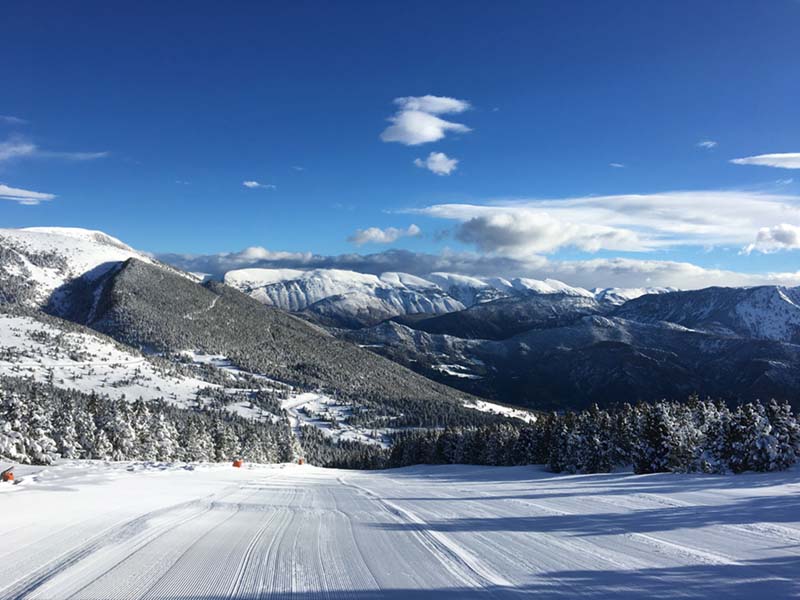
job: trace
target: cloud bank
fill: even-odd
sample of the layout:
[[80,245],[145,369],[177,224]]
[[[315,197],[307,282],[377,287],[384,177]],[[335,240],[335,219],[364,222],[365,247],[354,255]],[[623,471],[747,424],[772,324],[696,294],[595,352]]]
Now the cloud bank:
[[709,247],[730,246],[741,248],[748,246],[760,230],[788,223],[800,223],[800,196],[772,193],[737,191],[679,191],[652,194],[600,196],[546,200],[518,200],[500,201],[489,204],[440,204],[408,211],[455,222],[454,236],[461,241],[472,245],[483,252],[521,258],[535,254],[549,254],[565,248],[574,248],[588,252],[603,250],[641,252],[685,246]]
[[203,255],[175,254],[160,254],[157,258],[184,270],[209,274],[219,278],[228,270],[243,268],[289,268],[302,269],[335,268],[379,275],[388,271],[403,272],[421,276],[434,272],[450,272],[476,276],[529,277],[539,279],[554,278],[572,285],[588,288],[603,287],[634,287],[653,286],[695,289],[711,286],[800,285],[800,271],[753,274],[726,270],[706,268],[687,262],[617,258],[576,261],[555,261],[542,257],[519,259],[502,256],[489,256],[468,252],[444,252],[440,254],[419,253],[396,249],[365,255],[354,253],[329,256],[306,253],[278,252],[259,247],[253,247],[237,252]]

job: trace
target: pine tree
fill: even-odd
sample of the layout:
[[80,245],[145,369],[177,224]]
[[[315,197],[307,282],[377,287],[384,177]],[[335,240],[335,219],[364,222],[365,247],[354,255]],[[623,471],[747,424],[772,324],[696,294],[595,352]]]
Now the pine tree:
[[25,453],[28,462],[39,464],[51,464],[57,454],[57,446],[51,435],[53,428],[48,411],[43,403],[34,398],[27,402],[23,424],[22,436],[25,442]]
[[638,409],[639,415],[637,437],[633,450],[634,460],[634,471],[639,474],[669,471],[671,440],[672,433],[671,420],[667,404],[663,402],[653,405],[640,405]]
[[57,450],[61,457],[67,459],[76,459],[81,457],[82,450],[78,433],[74,417],[74,405],[70,399],[65,399],[58,407],[53,417],[53,437],[56,443]]
[[91,452],[91,458],[107,461],[112,459],[114,449],[105,431],[100,429],[95,436],[95,442]]
[[793,414],[790,403],[786,402],[779,404],[774,398],[768,405],[766,410],[768,419],[772,427],[772,434],[775,438],[775,452],[771,465],[771,470],[785,469],[796,463],[798,451],[800,453],[800,428]]

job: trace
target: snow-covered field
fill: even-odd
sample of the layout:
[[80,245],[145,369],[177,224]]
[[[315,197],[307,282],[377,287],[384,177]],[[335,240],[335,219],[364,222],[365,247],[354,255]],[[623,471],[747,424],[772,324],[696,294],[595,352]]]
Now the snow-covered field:
[[552,476],[535,467],[427,466],[379,472],[349,472],[294,465],[235,468],[225,465],[195,467],[74,462],[47,468],[18,468],[19,485],[0,484],[0,513],[4,516],[0,558],[0,598],[88,599],[141,598],[196,599],[249,598],[513,598],[800,598],[800,471],[732,476],[626,475]]
[[163,399],[179,406],[185,406],[193,404],[198,391],[204,388],[218,387],[201,380],[171,372],[165,368],[158,368],[142,355],[101,336],[88,333],[65,332],[56,327],[30,317],[0,314],[0,375],[31,378],[41,382],[51,382],[57,387],[104,394],[115,399],[125,397],[132,401],[141,398],[145,400]]

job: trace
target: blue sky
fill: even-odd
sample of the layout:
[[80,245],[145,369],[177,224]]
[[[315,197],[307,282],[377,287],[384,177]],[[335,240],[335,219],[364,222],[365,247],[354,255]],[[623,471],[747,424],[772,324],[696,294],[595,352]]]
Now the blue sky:
[[[800,3],[794,0],[630,2],[437,2],[79,2],[10,3],[4,7],[0,55],[0,183],[0,226],[59,225],[102,229],[142,250],[209,255],[252,247],[325,256],[380,253],[397,248],[433,256],[463,255],[465,261],[510,265],[522,274],[558,277],[586,285],[628,268],[619,282],[693,285],[707,274],[663,266],[678,262],[716,271],[720,282],[748,283],[731,272],[794,283],[800,239],[800,88],[796,59],[800,54]],[[55,196],[38,202],[29,191]]]

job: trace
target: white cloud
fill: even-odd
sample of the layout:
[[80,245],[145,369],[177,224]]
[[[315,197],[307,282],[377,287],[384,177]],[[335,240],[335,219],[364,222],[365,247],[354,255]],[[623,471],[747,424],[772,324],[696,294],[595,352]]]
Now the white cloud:
[[384,229],[373,227],[362,230],[358,230],[352,235],[348,237],[348,241],[357,245],[362,245],[368,243],[378,243],[382,244],[391,243],[403,237],[416,237],[421,234],[421,230],[417,225],[413,224],[406,229],[400,229],[392,227]]
[[622,163],[615,162],[611,162],[610,164],[609,162],[609,166],[613,168],[626,168],[626,165]]
[[60,152],[37,150],[35,156],[43,158],[53,158],[71,161],[90,161],[108,157],[110,153],[106,151],[98,152]]
[[0,115],[0,123],[11,125],[24,125],[28,123],[28,121],[24,119],[17,117],[9,115]]
[[414,164],[419,167],[428,169],[435,174],[441,176],[450,175],[453,171],[457,169],[458,159],[448,157],[445,153],[439,152],[431,152],[426,159],[418,158],[414,160]]
[[742,252],[748,255],[754,251],[764,253],[770,253],[782,250],[800,249],[800,227],[789,224],[783,223],[770,227],[764,227],[759,230],[756,236],[756,241],[746,246]]
[[464,204],[440,204],[410,211],[457,222],[455,234],[459,240],[475,245],[481,251],[519,257],[537,253],[550,253],[565,247],[573,247],[586,251],[610,250],[639,252],[681,246],[730,246],[741,247],[750,243],[759,229],[789,222],[800,223],[800,196],[740,191],[683,191],[640,195],[624,195],[570,198],[554,200],[522,200],[498,202],[486,205]]
[[74,161],[87,161],[102,158],[109,156],[109,152],[63,152],[43,150],[33,143],[21,137],[13,137],[0,143],[0,162],[2,161],[20,158],[50,158]]
[[263,184],[257,181],[251,180],[243,181],[242,184],[245,187],[252,189],[276,189],[276,186],[272,184]]
[[429,95],[418,97],[405,97],[395,98],[394,103],[402,110],[408,110],[424,112],[432,114],[447,114],[460,113],[469,109],[470,105],[468,101],[447,97],[442,97]]
[[712,140],[707,139],[699,141],[696,145],[697,147],[705,149],[712,149],[718,146],[718,142]]
[[445,137],[447,132],[464,133],[472,130],[468,127],[462,124],[445,120],[436,115],[460,113],[470,108],[470,104],[466,101],[453,98],[427,95],[419,97],[407,97],[397,98],[393,101],[398,107],[397,111],[389,120],[391,124],[381,134],[381,139],[385,142],[397,142],[406,145],[417,145],[437,141]]
[[795,153],[781,153],[765,154],[733,159],[729,162],[740,165],[749,165],[764,166],[788,169],[800,169],[800,152]]
[[37,192],[18,188],[14,188],[0,183],[0,199],[14,201],[22,205],[36,205],[44,201],[53,200],[56,196],[53,194]]
[[32,156],[36,151],[36,145],[18,138],[12,138],[2,142],[0,142],[0,161],[3,161],[21,157]]
[[529,275],[538,278],[550,277],[561,280],[573,285],[589,288],[600,287],[674,287],[682,289],[697,289],[714,286],[800,285],[800,272],[772,272],[757,274],[718,269],[711,269],[686,262],[614,258],[577,261],[549,262],[539,266]]

